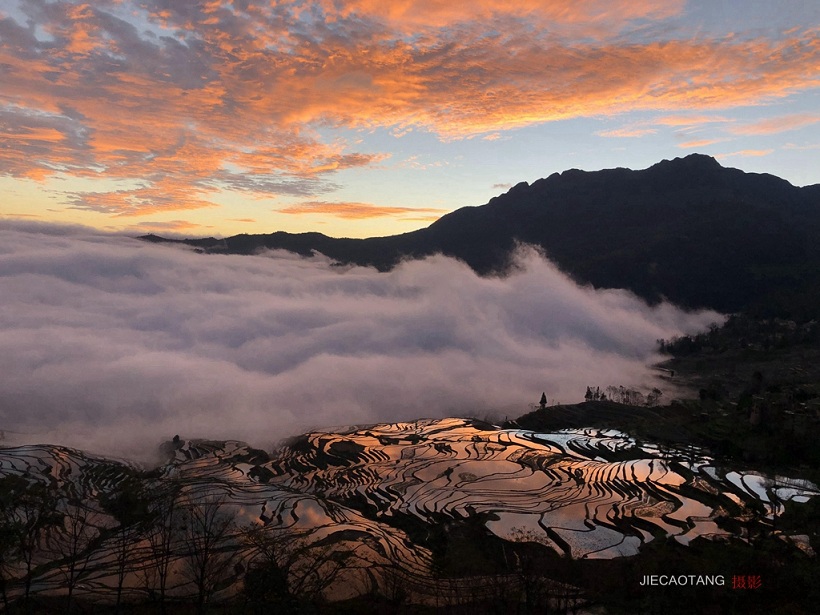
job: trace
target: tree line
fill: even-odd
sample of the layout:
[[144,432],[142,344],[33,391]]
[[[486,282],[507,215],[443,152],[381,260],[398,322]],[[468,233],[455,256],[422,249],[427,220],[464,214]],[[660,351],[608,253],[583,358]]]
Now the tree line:
[[647,406],[652,407],[657,405],[663,393],[659,388],[653,388],[645,394],[637,389],[629,387],[611,385],[606,387],[603,392],[599,386],[594,387],[588,386],[584,397],[586,401],[610,401],[622,404],[636,406]]

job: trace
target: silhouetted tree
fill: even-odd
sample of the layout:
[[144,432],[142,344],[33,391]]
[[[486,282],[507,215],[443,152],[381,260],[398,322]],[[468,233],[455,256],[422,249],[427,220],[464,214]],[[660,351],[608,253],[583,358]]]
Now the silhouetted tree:
[[618,387],[613,385],[611,385],[606,388],[606,393],[608,394],[608,398],[612,401],[617,403],[621,403],[621,395],[620,391]]
[[160,612],[164,615],[167,607],[166,602],[168,582],[179,533],[179,485],[172,482],[154,490],[150,510],[153,521],[147,533],[150,561],[143,571],[146,588],[152,593],[157,592],[160,605]]
[[22,581],[23,591],[22,598],[25,612],[29,612],[30,606],[31,587],[38,553],[42,551],[47,535],[63,523],[63,515],[57,509],[57,497],[48,486],[41,483],[32,483],[22,477],[13,475],[0,478],[0,521],[3,537],[0,541],[3,548],[2,565],[4,600],[7,600],[6,589],[6,580]]
[[514,595],[514,604],[509,604],[509,597],[504,601],[508,603],[506,612],[510,612],[514,607],[517,612],[530,613],[544,613],[556,610],[566,612],[576,599],[577,591],[546,576],[545,564],[548,560],[543,552],[551,548],[549,539],[544,535],[525,528],[512,528],[511,540],[517,547],[512,553],[508,566],[513,574],[516,582],[507,584],[510,588],[514,587],[518,590]]
[[18,535],[20,528],[20,523],[15,514],[15,499],[17,495],[18,477],[10,476],[0,478],[0,592],[2,596],[4,612],[9,612],[10,608],[8,596],[8,585],[15,577],[16,565],[20,558]]
[[230,577],[238,556],[238,550],[232,540],[235,533],[234,516],[228,512],[224,498],[216,496],[209,496],[205,498],[187,501],[181,512],[182,543],[185,549],[185,560],[184,575],[197,587],[197,613],[204,614],[207,605],[218,586]]
[[542,392],[542,395],[540,399],[540,406],[543,410],[546,407],[547,403],[547,398],[545,392]]
[[138,537],[146,532],[154,519],[154,515],[151,510],[150,495],[139,480],[132,478],[126,478],[117,485],[116,491],[103,495],[100,501],[102,506],[119,524],[113,531],[113,552],[115,559],[117,579],[116,600],[115,612],[120,613],[121,609],[123,587],[126,575],[135,563],[132,550],[138,541]]
[[287,527],[254,525],[246,528],[242,531],[243,540],[252,550],[252,557],[249,569],[245,577],[245,595],[254,613],[268,613],[273,609],[280,613],[301,613],[306,606],[321,599],[322,593],[334,583],[352,555],[350,550],[336,548],[331,541],[316,541],[309,531]]
[[56,552],[61,558],[63,562],[62,573],[67,594],[66,612],[72,612],[74,591],[80,581],[86,573],[94,539],[99,536],[99,531],[92,522],[96,512],[90,505],[88,492],[82,492],[76,496],[64,499],[64,507],[63,522],[61,530],[55,537],[54,543]]

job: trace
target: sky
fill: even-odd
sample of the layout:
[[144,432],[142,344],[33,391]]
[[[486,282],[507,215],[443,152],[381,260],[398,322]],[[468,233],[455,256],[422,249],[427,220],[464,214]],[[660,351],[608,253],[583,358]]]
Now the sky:
[[713,312],[686,312],[664,302],[651,307],[627,291],[579,287],[539,254],[526,249],[518,254],[520,268],[507,278],[479,277],[462,262],[440,256],[405,262],[386,274],[364,267],[333,267],[324,257],[304,258],[282,251],[260,256],[202,255],[183,247],[160,246],[86,227],[0,220],[0,426],[4,445],[49,442],[120,457],[149,460],[159,443],[179,434],[185,438],[239,439],[268,450],[279,440],[314,428],[467,415],[497,421],[526,414],[545,391],[550,404],[582,402],[587,386],[661,387],[665,403],[682,393],[650,366],[658,360],[656,339],[703,330],[724,317]]
[[91,1],[1,0],[0,9],[0,218],[81,225],[108,231],[194,236],[317,231],[333,236],[363,237],[401,233],[425,226],[459,206],[480,205],[519,182],[535,180],[566,169],[645,168],[658,161],[697,152],[715,156],[723,165],[781,176],[796,185],[820,184],[820,4],[815,0],[480,0],[466,3],[437,0],[336,0],[255,2],[250,0],[99,0]]

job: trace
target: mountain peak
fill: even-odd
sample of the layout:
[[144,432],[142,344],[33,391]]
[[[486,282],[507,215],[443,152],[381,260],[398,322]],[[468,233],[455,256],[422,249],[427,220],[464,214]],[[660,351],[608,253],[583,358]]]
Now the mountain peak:
[[715,170],[725,168],[714,158],[705,154],[693,153],[683,157],[677,157],[671,160],[663,160],[649,168],[680,168],[693,171]]
[[283,249],[306,255],[318,252],[341,263],[354,263],[389,270],[404,259],[439,254],[456,257],[483,275],[510,272],[515,246],[522,243],[540,247],[562,269],[582,283],[601,288],[625,288],[654,303],[662,297],[688,308],[708,307],[729,313],[766,305],[781,314],[810,313],[820,286],[820,252],[814,247],[820,228],[820,188],[798,188],[777,177],[724,167],[712,157],[698,153],[662,161],[644,170],[612,169],[597,171],[568,170],[531,183],[521,182],[483,206],[466,207],[441,217],[428,228],[401,235],[360,240],[339,240],[312,234],[295,235],[283,234],[229,237],[216,243],[207,241],[185,241],[207,252],[252,254],[261,249]]

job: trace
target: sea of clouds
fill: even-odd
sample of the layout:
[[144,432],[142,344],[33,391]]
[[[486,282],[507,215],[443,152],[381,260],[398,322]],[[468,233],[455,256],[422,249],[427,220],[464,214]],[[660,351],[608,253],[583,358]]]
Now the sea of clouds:
[[143,457],[173,435],[222,439],[237,438],[268,449],[278,440],[311,428],[455,415],[518,417],[545,391],[551,402],[581,402],[587,385],[653,386],[657,339],[702,329],[723,318],[714,312],[687,313],[667,303],[651,307],[627,291],[581,288],[534,250],[521,250],[518,271],[506,278],[481,278],[459,261],[439,256],[404,263],[387,274],[363,267],[335,267],[322,256],[306,259],[280,251],[257,256],[202,255],[181,247],[161,246],[81,228],[2,222],[0,226],[0,426],[7,444],[36,441],[75,446],[99,453]]

